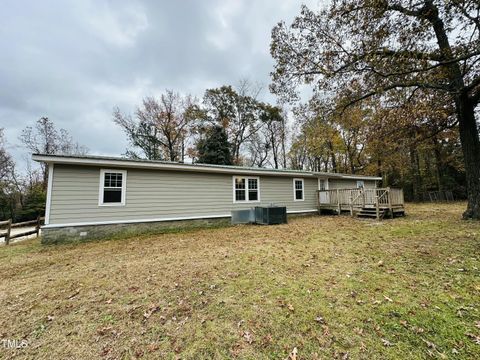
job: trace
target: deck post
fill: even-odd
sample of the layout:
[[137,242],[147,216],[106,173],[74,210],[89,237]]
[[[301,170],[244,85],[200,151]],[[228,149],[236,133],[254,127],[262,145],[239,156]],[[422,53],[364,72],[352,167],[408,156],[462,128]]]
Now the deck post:
[[353,193],[354,192],[350,191],[350,213],[353,218]]
[[387,190],[388,194],[387,192],[388,205],[390,214],[390,216],[393,220],[394,217],[393,214],[393,208],[392,204],[391,195],[390,187],[388,187]]
[[342,214],[341,213],[341,208],[340,201],[339,190],[337,187],[336,191],[337,195],[337,199],[338,215]]
[[376,216],[377,221],[378,220],[380,219],[379,202],[379,197],[377,193],[376,192],[375,199]]
[[364,189],[361,189],[362,195],[362,207],[365,208],[365,193]]

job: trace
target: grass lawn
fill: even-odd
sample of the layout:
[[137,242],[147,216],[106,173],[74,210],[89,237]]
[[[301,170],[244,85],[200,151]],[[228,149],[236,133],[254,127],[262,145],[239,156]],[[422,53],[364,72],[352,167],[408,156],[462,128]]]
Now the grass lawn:
[[42,246],[37,239],[0,248],[0,339],[27,339],[28,347],[16,350],[6,349],[0,343],[0,358],[71,359],[105,358],[260,359],[379,359],[412,358],[469,359],[480,358],[480,223],[460,220],[465,203],[448,204],[408,205],[406,218],[381,221],[353,219],[347,216],[316,216],[292,219],[289,224],[277,226],[241,226],[193,231],[73,245]]

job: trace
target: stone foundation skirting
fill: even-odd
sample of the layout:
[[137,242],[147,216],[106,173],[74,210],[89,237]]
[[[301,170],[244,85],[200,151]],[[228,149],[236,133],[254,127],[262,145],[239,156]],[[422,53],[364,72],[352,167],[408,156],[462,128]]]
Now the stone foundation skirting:
[[156,234],[166,232],[172,232],[198,228],[226,226],[230,225],[230,217],[218,218],[185,220],[150,222],[117,224],[97,225],[89,225],[42,228],[42,244],[53,244],[83,242],[92,240],[121,238],[134,236],[144,234]]

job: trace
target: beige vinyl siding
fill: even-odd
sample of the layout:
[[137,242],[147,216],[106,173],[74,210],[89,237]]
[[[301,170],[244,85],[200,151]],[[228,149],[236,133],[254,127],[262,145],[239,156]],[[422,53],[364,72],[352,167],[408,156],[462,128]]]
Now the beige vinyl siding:
[[50,224],[67,224],[93,222],[160,219],[166,219],[186,217],[201,217],[229,215],[232,209],[245,209],[258,205],[268,205],[272,203],[287,206],[287,211],[307,211],[316,209],[316,191],[318,187],[317,178],[304,178],[305,190],[305,201],[294,201],[293,186],[293,177],[281,176],[260,176],[260,202],[244,203],[233,203],[233,175],[190,172],[155,170],[127,169],[118,168],[118,170],[127,170],[126,183],[126,206],[98,206],[99,196],[100,167],[93,167],[56,164],[54,168],[50,212]]
[[[355,179],[329,179],[329,189],[353,189],[357,187],[357,180]],[[363,179],[365,188],[375,188],[376,184],[376,181],[372,180],[364,180]]]

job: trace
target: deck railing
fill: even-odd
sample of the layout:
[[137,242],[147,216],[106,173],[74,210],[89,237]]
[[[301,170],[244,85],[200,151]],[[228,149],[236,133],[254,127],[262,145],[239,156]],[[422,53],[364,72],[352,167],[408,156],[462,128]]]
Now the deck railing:
[[377,210],[377,217],[379,217],[380,209],[389,209],[391,214],[393,213],[392,208],[400,206],[404,207],[404,198],[402,189],[392,188],[357,188],[355,189],[343,189],[321,190],[318,191],[318,202],[320,208],[324,207],[337,208],[338,213],[344,210],[350,210],[351,214],[353,215],[354,208],[358,208],[371,207]]

